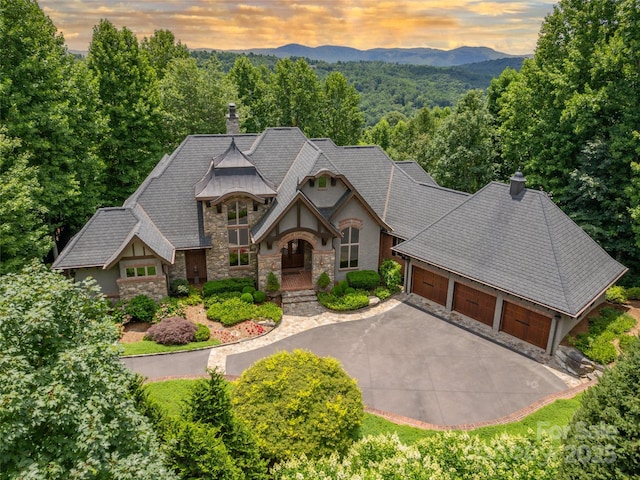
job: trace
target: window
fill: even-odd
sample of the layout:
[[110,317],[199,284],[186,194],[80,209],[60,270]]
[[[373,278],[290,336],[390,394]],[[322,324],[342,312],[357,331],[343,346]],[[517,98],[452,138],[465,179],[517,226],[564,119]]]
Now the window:
[[249,265],[250,256],[249,241],[249,232],[247,212],[247,204],[240,201],[233,201],[227,205],[229,256],[229,267],[245,266]]
[[326,189],[327,187],[327,177],[323,175],[324,176],[319,177],[318,180],[318,188],[321,189]]
[[[395,247],[404,241],[403,239],[394,236],[393,238],[392,236],[392,248]],[[395,251],[392,250],[391,253],[392,256],[399,256],[399,254]]]
[[352,226],[350,226],[341,231],[342,235],[340,250],[340,268],[358,268],[359,244],[359,230]]
[[125,269],[125,274],[126,278],[143,277],[152,276],[156,276],[156,265],[145,265],[143,266],[127,266]]

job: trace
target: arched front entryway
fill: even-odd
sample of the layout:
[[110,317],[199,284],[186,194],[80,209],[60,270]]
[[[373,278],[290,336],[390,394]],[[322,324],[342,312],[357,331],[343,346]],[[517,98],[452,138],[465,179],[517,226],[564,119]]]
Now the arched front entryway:
[[282,290],[302,290],[312,288],[312,266],[313,246],[307,241],[301,238],[294,238],[283,243],[280,250],[281,258]]

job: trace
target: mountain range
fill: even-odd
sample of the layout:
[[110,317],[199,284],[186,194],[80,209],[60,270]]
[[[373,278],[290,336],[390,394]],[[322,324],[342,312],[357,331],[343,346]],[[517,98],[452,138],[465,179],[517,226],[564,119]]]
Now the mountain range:
[[379,48],[364,50],[341,46],[329,46],[309,47],[298,44],[290,44],[274,48],[258,48],[242,50],[230,50],[235,53],[250,53],[275,56],[280,58],[293,57],[301,57],[333,63],[341,62],[378,61],[390,63],[439,66],[455,66],[506,58],[522,58],[523,56],[512,55],[497,51],[487,47],[461,47],[450,50],[442,50],[430,48]]

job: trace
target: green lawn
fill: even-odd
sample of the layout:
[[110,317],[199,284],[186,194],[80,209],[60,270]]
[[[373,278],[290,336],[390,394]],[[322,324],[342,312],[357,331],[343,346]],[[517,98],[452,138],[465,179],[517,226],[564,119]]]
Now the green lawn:
[[[546,406],[520,421],[508,424],[484,427],[469,432],[478,436],[483,439],[488,439],[503,433],[528,436],[531,429],[536,436],[539,431],[544,431],[552,436],[555,441],[559,441],[558,429],[567,425],[573,414],[579,406],[581,393],[572,399],[558,400]],[[157,402],[169,416],[176,416],[180,414],[179,406],[182,400],[188,393],[195,380],[171,380],[147,384],[145,388],[149,393],[151,399]],[[360,436],[364,436],[391,433],[396,433],[403,443],[410,444],[428,436],[439,435],[439,431],[421,429],[404,425],[398,425],[372,414],[365,414]]]
[[149,340],[144,340],[137,342],[120,344],[124,350],[121,355],[136,355],[179,351],[192,350],[200,348],[219,345],[221,342],[216,339],[212,339],[202,342],[194,342],[184,345],[177,345],[165,346]]

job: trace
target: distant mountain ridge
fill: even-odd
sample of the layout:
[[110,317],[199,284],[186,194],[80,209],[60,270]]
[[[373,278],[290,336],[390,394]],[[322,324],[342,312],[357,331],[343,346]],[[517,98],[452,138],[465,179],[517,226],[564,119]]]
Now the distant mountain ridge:
[[259,48],[239,50],[229,50],[235,53],[250,53],[275,56],[280,58],[293,57],[302,57],[314,60],[324,61],[329,63],[361,61],[379,61],[390,63],[437,66],[455,66],[507,58],[521,58],[525,56],[512,55],[497,51],[487,47],[460,47],[449,51],[430,48],[379,48],[364,50],[341,46],[329,46],[309,47],[298,44],[289,44],[275,48]]

